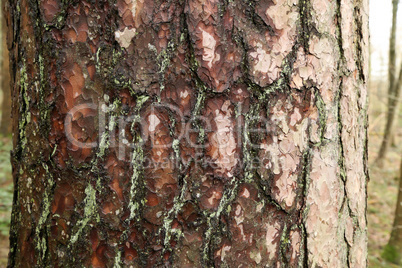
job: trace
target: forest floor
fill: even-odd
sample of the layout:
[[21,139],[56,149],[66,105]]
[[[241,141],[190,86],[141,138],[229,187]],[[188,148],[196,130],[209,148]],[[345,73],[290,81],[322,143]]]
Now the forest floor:
[[[385,119],[385,104],[384,97],[379,98],[382,94],[374,94],[371,89],[370,100],[370,107],[369,112],[370,116],[369,139],[369,157],[370,179],[368,186],[368,231],[369,235],[368,240],[368,249],[369,267],[391,268],[400,267],[389,263],[380,257],[384,246],[387,244],[392,226],[396,200],[398,179],[402,148],[402,116],[399,116],[398,125],[395,131],[399,134],[394,143],[398,146],[391,147],[386,159],[383,168],[379,168],[375,164],[377,154],[381,141]],[[12,184],[11,167],[10,162],[11,138],[0,137],[0,267],[6,267],[9,241],[8,234],[12,200]]]

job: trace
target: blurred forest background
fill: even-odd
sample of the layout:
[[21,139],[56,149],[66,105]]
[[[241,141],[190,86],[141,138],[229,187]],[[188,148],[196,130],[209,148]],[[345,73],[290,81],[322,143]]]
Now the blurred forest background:
[[[369,110],[369,138],[368,151],[369,157],[370,179],[368,186],[368,229],[369,267],[402,267],[392,263],[395,253],[390,247],[391,243],[402,243],[402,241],[390,241],[391,232],[393,228],[398,194],[399,182],[402,178],[402,167],[401,163],[402,149],[402,105],[398,105],[401,98],[400,89],[402,85],[402,37],[402,3],[397,12],[398,0],[370,0],[371,59],[370,64],[371,74],[369,86],[370,105]],[[7,64],[8,62],[5,38],[5,23],[2,15],[0,38],[1,42],[0,55],[0,119],[0,267],[5,267],[7,263],[8,247],[8,233],[12,203],[13,185],[10,160],[10,151],[12,151],[10,109],[10,93]],[[390,38],[394,32],[394,41]],[[398,202],[402,204],[402,196]]]

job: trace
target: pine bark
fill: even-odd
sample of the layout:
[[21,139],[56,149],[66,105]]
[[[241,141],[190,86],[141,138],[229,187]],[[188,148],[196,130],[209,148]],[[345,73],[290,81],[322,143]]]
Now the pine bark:
[[1,67],[0,82],[1,89],[3,94],[3,98],[1,106],[0,134],[5,135],[11,135],[11,100],[10,77],[9,60],[7,44],[6,40],[7,32],[7,27],[3,12],[5,1],[0,1],[1,9],[0,13],[1,37],[1,57],[0,62]]
[[365,267],[367,254],[366,211],[367,150],[368,2],[347,0],[254,1],[236,0],[138,1],[122,0],[70,1],[48,0],[8,0],[9,42],[12,73],[14,148],[12,158],[15,189],[10,239],[9,267],[131,267]]

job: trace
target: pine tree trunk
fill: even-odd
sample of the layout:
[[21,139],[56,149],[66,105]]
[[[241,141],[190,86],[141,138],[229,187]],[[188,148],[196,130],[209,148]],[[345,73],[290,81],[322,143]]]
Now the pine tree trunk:
[[7,45],[6,39],[7,31],[7,26],[4,17],[3,13],[3,9],[5,1],[3,0],[0,2],[1,8],[0,16],[1,24],[1,47],[2,45],[1,52],[1,72],[0,76],[1,82],[0,84],[3,95],[3,99],[1,105],[1,113],[0,130],[0,134],[7,135],[11,134],[11,101],[10,78],[9,61]]
[[365,267],[367,254],[366,214],[367,150],[366,146],[368,58],[368,1],[284,0],[137,1],[123,0],[71,1],[49,0],[39,1],[9,0],[9,38],[12,75],[14,149],[12,155],[15,191],[10,238],[9,266],[96,267]]

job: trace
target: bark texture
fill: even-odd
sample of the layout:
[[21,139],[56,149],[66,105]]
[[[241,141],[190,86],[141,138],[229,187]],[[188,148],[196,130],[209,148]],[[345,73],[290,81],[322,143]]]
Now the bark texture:
[[65,1],[57,0],[10,0],[8,20],[13,92],[14,148],[12,155],[15,191],[10,242],[9,266],[98,267],[366,267],[366,215],[367,149],[366,145],[368,58],[368,1],[346,0],[231,0],[144,1],[118,0]]
[[7,27],[3,12],[5,4],[5,1],[1,1],[0,4],[1,5],[0,18],[1,22],[0,22],[2,34],[1,32],[1,58],[0,62],[1,66],[0,83],[1,89],[3,94],[3,98],[1,106],[0,134],[5,135],[10,135],[12,130],[11,117],[11,98],[10,79],[9,58],[6,39],[7,33]]

